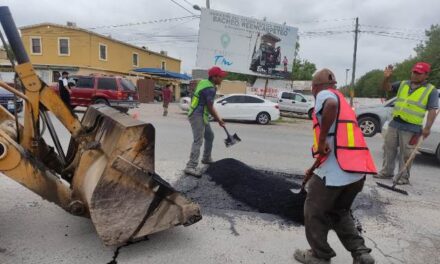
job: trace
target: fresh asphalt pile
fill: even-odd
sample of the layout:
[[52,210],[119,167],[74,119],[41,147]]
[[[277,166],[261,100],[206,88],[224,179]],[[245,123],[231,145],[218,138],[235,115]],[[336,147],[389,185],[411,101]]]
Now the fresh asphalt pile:
[[278,215],[284,218],[297,222],[302,223],[304,218],[303,212],[306,194],[294,194],[289,189],[300,186],[293,179],[296,175],[291,175],[269,171],[265,171],[257,170],[235,159],[223,159],[211,165],[206,172],[214,182],[221,186],[231,197],[255,209],[261,213],[266,213]]
[[192,177],[182,177],[176,184],[176,188],[182,192],[187,197],[198,203],[203,209],[212,208],[227,210],[235,210],[273,214],[294,222],[299,223],[303,223],[303,213],[305,194],[293,194],[289,189],[300,186],[302,176],[280,172],[276,172],[268,170],[259,170],[251,167],[235,159],[223,159],[210,165],[201,179],[196,179]]

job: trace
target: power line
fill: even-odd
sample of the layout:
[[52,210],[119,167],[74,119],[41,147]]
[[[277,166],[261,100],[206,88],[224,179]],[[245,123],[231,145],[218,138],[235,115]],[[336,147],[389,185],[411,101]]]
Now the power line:
[[361,27],[373,28],[384,29],[388,29],[401,31],[416,32],[425,34],[424,33],[425,29],[421,29],[411,28],[413,29],[407,28],[400,28],[392,27],[377,25],[368,25],[362,24]]
[[374,31],[362,31],[362,33],[369,34],[373,35],[386,37],[400,39],[412,40],[419,41],[424,41],[425,39],[408,36],[403,36],[390,34],[390,33]]
[[182,0],[192,7],[194,6],[194,4],[189,2],[190,1],[184,0]]
[[86,28],[87,29],[91,30],[95,29],[108,28],[116,28],[123,27],[136,26],[140,25],[151,24],[166,23],[175,21],[184,20],[190,18],[194,19],[195,18],[200,17],[196,15],[191,15],[193,16],[187,16],[179,17],[169,18],[154,20],[145,21],[128,23],[124,24],[106,25],[94,27]]
[[172,2],[188,12],[193,15],[195,15],[193,12],[183,6],[177,2],[173,0],[169,0]]

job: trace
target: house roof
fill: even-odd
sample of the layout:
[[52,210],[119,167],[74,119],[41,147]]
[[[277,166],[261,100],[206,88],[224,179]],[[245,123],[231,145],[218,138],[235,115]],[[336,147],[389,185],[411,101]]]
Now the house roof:
[[134,48],[141,51],[151,53],[159,56],[177,61],[181,61],[182,60],[178,59],[156,52],[131,44],[112,38],[92,31],[78,27],[74,26],[68,26],[52,23],[41,23],[37,24],[20,27],[20,30],[24,30],[36,28],[41,27],[55,27],[79,31],[89,34],[97,36],[129,47]]

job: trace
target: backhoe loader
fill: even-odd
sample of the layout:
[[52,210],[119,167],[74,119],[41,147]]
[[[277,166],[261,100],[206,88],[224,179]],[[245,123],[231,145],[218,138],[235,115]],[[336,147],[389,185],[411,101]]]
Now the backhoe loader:
[[[0,86],[24,100],[23,122],[19,122],[16,117],[0,106],[0,172],[47,200],[56,204],[71,214],[90,218],[104,244],[119,246],[142,238],[149,234],[165,230],[177,225],[190,225],[202,219],[199,206],[187,199],[175,190],[164,180],[156,174],[154,166],[155,132],[153,125],[137,120],[106,105],[89,106],[81,120],[65,105],[58,95],[45,84],[37,75],[26,52],[11,14],[8,7],[2,6],[0,10],[0,21],[16,61],[18,65],[13,65],[20,89],[16,89],[0,81]],[[63,150],[62,145],[52,122],[54,115],[72,135],[66,154]],[[54,147],[44,141],[42,133],[42,127],[49,131]]]

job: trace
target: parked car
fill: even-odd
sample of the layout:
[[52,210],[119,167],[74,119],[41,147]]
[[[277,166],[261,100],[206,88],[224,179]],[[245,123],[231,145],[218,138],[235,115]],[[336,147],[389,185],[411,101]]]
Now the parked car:
[[312,116],[314,105],[312,101],[308,100],[307,100],[305,96],[299,93],[293,92],[279,92],[278,95],[278,103],[281,111],[292,112],[294,113],[303,115],[307,114],[311,120]]
[[359,126],[362,132],[365,137],[373,137],[376,133],[380,133],[385,122],[391,119],[391,115],[394,105],[396,98],[392,98],[383,104],[376,104],[369,106],[361,106],[355,109],[355,113],[356,113]]
[[435,155],[438,161],[440,162],[440,118],[438,117],[437,117],[431,129],[431,133],[425,141],[424,141],[419,149],[419,151],[425,154],[428,154]]
[[227,95],[215,100],[214,105],[215,108],[221,117],[226,120],[232,120],[255,121],[260,124],[265,125],[270,123],[270,121],[274,121],[279,119],[280,115],[279,105],[268,100],[266,100],[254,95],[238,94],[230,94],[232,95]]
[[[86,107],[92,104],[106,104],[116,108],[124,112],[128,111],[128,109],[138,107],[139,103],[138,99],[139,99],[138,93],[135,85],[128,79],[121,77],[99,76],[72,76],[69,80],[69,84],[71,84],[71,103],[73,107],[82,106]],[[52,88],[58,92],[58,84]]]
[[187,112],[189,109],[189,107],[191,103],[191,98],[189,97],[182,97],[180,100],[179,105],[182,111]]
[[[179,102],[179,107],[180,107],[182,111],[186,112],[190,110],[189,109],[191,102],[191,97],[182,97]],[[225,95],[217,93],[215,98],[217,99],[222,97]]]
[[385,122],[392,120],[392,113],[394,105],[396,98],[394,97],[383,104],[379,104],[368,106],[363,106],[359,107],[355,110],[357,117],[358,123],[364,136],[368,137],[372,137],[377,133],[381,133]]
[[[10,92],[2,88],[0,88],[0,104],[11,113],[17,112],[18,113],[22,112],[23,108],[23,101],[22,99],[17,97],[16,103],[14,103],[14,95]],[[13,84],[7,83],[11,86],[13,86]]]

